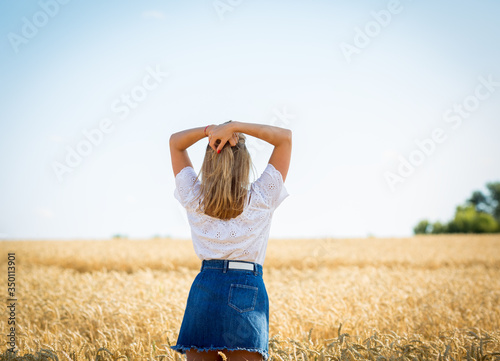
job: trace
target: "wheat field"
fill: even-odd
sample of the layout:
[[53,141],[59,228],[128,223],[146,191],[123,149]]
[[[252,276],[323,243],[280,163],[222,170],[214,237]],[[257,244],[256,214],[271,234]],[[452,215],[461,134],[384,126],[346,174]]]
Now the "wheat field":
[[[403,238],[330,239],[269,239],[263,275],[270,301],[270,356],[273,361],[301,360],[500,360],[500,235],[441,235]],[[16,342],[19,349],[16,357],[7,352],[8,310],[4,306],[0,315],[1,360],[185,360],[183,356],[167,347],[176,343],[190,286],[200,269],[201,261],[196,257],[190,240],[157,239],[151,240],[122,240],[101,241],[0,241],[1,258],[0,269],[7,275],[7,254],[14,251],[16,267]],[[3,294],[7,295],[7,279],[4,275]]]

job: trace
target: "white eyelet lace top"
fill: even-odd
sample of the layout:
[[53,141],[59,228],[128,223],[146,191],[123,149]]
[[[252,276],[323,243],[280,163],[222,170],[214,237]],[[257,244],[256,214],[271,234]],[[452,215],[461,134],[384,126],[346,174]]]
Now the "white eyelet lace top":
[[272,217],[275,210],[289,194],[285,187],[281,173],[269,162],[261,176],[251,184],[243,212],[236,217],[228,220],[222,220],[205,214],[196,210],[198,203],[195,196],[199,190],[201,183],[192,167],[188,166],[182,169],[175,177],[176,186],[174,196],[186,210],[188,221],[190,225],[193,244],[195,252],[201,260],[216,259],[240,260],[254,262],[263,266],[269,236]]

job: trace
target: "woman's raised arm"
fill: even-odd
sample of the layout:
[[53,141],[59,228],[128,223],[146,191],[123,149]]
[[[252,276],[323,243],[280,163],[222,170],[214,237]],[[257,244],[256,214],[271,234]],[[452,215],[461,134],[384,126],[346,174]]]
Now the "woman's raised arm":
[[[189,166],[193,167],[192,163],[187,152],[187,148],[188,148],[200,140],[207,136],[209,127],[196,127],[177,132],[171,135],[169,141],[172,165],[174,174],[175,177],[184,167]],[[228,139],[232,147],[237,144],[237,136],[235,135]]]
[[172,165],[174,174],[175,177],[184,167],[188,166],[192,167],[192,163],[187,152],[187,148],[188,148],[192,145],[206,136],[204,131],[205,127],[198,127],[185,130],[172,134],[169,141]]
[[[269,125],[251,123],[236,121],[232,121],[215,127],[211,127],[206,131],[212,134],[210,145],[215,151],[222,149],[224,145],[230,138],[234,132],[240,132],[263,140],[275,146],[268,163],[271,163],[281,174],[284,181],[288,172],[290,162],[292,145],[292,130]],[[214,144],[217,139],[222,140],[216,149]]]

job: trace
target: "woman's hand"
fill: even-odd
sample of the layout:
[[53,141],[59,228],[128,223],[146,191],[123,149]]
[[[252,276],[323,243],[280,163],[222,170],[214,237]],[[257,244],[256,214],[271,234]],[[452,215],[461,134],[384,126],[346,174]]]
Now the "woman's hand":
[[[229,142],[231,146],[235,146],[239,140],[239,133],[233,131],[232,125],[229,121],[220,125],[212,125],[207,128],[207,132],[209,140],[209,144],[211,148],[219,154],[226,142],[230,141]],[[219,144],[216,148],[215,144],[217,140],[221,140]]]
[[239,133],[235,132],[234,132],[232,137],[229,140],[229,142],[231,146],[235,146],[238,143],[239,139]]

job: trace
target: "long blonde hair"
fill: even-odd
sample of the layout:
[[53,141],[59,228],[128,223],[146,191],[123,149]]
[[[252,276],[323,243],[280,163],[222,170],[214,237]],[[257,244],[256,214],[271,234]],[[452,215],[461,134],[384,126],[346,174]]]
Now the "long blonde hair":
[[[244,134],[239,133],[239,141],[233,148],[228,141],[218,155],[208,144],[201,170],[202,178],[200,191],[197,197],[202,200],[199,205],[198,210],[210,216],[221,219],[226,220],[236,217],[243,212],[249,189],[249,174],[252,163],[250,154],[246,146],[246,138]],[[215,147],[220,144],[220,140],[216,140]]]

